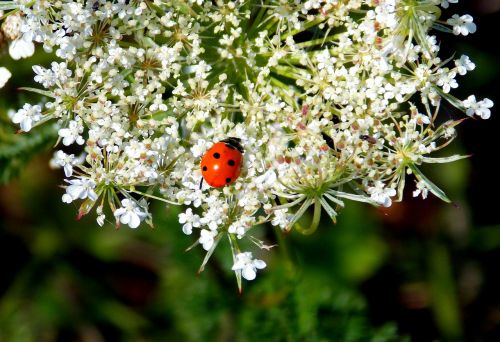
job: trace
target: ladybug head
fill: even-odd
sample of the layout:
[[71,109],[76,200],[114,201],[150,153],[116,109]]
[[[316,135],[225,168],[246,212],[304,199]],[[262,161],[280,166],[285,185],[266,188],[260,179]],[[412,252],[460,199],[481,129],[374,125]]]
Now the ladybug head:
[[240,153],[244,153],[244,150],[241,144],[241,139],[236,137],[229,137],[221,141],[225,143],[227,147],[234,149],[237,149]]

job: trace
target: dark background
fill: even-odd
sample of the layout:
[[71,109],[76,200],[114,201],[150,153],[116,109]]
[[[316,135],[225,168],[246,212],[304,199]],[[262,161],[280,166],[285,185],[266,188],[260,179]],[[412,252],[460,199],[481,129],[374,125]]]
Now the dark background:
[[[29,64],[47,64],[49,57],[40,54],[27,61],[14,62],[5,54],[0,55],[1,64],[7,66],[15,75],[0,93],[0,175],[2,182],[19,172],[18,177],[0,187],[0,341],[96,341],[213,340],[400,341],[500,341],[500,283],[497,275],[500,262],[500,216],[498,168],[500,132],[499,111],[500,62],[498,58],[500,2],[483,0],[451,5],[451,13],[472,14],[478,27],[478,33],[464,37],[440,34],[443,57],[466,54],[476,63],[476,70],[459,79],[460,88],[453,93],[462,100],[472,93],[479,99],[488,97],[496,103],[489,121],[470,119],[459,127],[459,139],[445,153],[474,154],[471,158],[450,164],[436,165],[426,170],[430,178],[447,191],[454,204],[444,204],[430,194],[428,200],[413,199],[409,190],[404,201],[382,210],[350,202],[333,227],[327,220],[313,236],[302,236],[295,233],[282,237],[268,226],[265,238],[280,245],[261,256],[269,265],[254,282],[244,283],[244,293],[238,294],[227,246],[221,246],[203,274],[196,274],[204,255],[199,249],[184,251],[193,241],[182,233],[176,217],[179,209],[156,204],[154,211],[155,230],[142,226],[136,230],[123,227],[117,231],[111,222],[100,229],[91,216],[76,220],[77,204],[62,204],[62,172],[48,168],[53,141],[41,128],[27,135],[14,135],[15,130],[6,117],[6,109],[19,107],[28,95],[15,90],[33,76]],[[456,119],[464,116],[451,106],[445,106],[442,114]],[[25,151],[44,151],[33,156]]]

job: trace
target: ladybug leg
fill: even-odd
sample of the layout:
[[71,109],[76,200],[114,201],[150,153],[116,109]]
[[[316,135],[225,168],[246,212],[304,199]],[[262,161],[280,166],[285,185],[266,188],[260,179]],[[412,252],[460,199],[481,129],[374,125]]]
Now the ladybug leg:
[[202,189],[203,181],[203,177],[201,177],[200,183],[199,186],[200,191]]

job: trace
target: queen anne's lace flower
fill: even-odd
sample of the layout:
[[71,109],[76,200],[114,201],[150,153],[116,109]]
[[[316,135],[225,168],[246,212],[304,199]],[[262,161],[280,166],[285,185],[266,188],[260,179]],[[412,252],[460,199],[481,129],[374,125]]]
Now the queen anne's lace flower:
[[35,48],[34,44],[28,37],[22,36],[10,43],[9,49],[9,53],[13,60],[17,60],[30,57],[34,54]]
[[377,181],[374,187],[369,187],[367,191],[370,195],[373,200],[378,203],[384,206],[385,207],[390,207],[392,203],[391,197],[395,196],[396,194],[396,190],[391,188],[386,188],[383,182]]
[[418,181],[416,185],[417,189],[413,191],[413,197],[418,197],[420,194],[424,200],[425,199],[426,199],[428,195],[428,191],[427,187],[425,183],[421,181]]
[[84,140],[81,134],[84,129],[82,125],[79,122],[75,121],[70,121],[70,122],[67,128],[64,128],[60,129],[58,133],[61,138],[63,138],[62,142],[65,146],[69,146],[75,142],[80,145],[84,144]]
[[466,36],[470,33],[475,33],[476,31],[476,26],[473,22],[473,18],[469,14],[465,15],[459,16],[456,14],[451,17],[453,18],[448,19],[448,24],[452,25],[453,27],[453,31],[455,35],[461,35],[459,34]]
[[475,69],[475,64],[472,62],[468,56],[462,55],[460,59],[455,61],[455,64],[457,68],[457,70],[460,75],[464,75],[469,71],[471,71]]
[[63,168],[66,177],[71,177],[73,173],[73,166],[78,163],[78,161],[73,154],[69,155],[60,150],[55,153],[55,155],[53,161],[54,164],[58,166]]
[[475,114],[479,116],[483,119],[488,119],[491,114],[490,108],[493,108],[493,103],[490,99],[486,98],[483,100],[478,102],[475,96],[471,94],[467,99],[463,101],[463,104],[466,109],[466,115],[472,116]]
[[207,251],[211,249],[214,244],[214,239],[216,235],[216,232],[210,230],[202,229],[200,233],[199,243],[202,245],[203,249]]
[[[454,161],[462,157],[435,158],[432,154],[448,145],[457,136],[455,127],[464,120],[448,121],[441,111],[441,102],[448,102],[468,115],[489,119],[492,103],[488,98],[478,102],[473,95],[463,101],[452,95],[462,76],[476,67],[466,55],[456,60],[440,54],[440,43],[434,29],[465,35],[477,31],[471,15],[454,15],[446,21],[438,5],[445,8],[458,0],[424,0],[204,1],[102,1],[62,0],[57,2],[16,0],[18,8],[1,26],[14,58],[26,57],[34,52],[33,41],[59,58],[49,66],[33,65],[34,79],[43,88],[35,91],[47,96],[42,105],[26,105],[11,116],[24,132],[43,122],[51,121],[56,124],[60,141],[82,159],[59,150],[53,160],[70,178],[63,200],[68,203],[81,198],[80,217],[95,209],[99,226],[105,223],[104,205],[108,205],[117,222],[135,228],[144,223],[153,225],[147,201],[183,206],[178,217],[183,233],[195,236],[196,243],[209,253],[201,268],[220,243],[230,243],[236,275],[251,281],[266,264],[240,249],[244,239],[262,249],[267,244],[254,236],[254,230],[266,224],[311,235],[325,214],[335,222],[347,199],[385,207],[402,200],[407,179],[415,178],[415,196],[432,194],[448,202],[447,196],[420,171],[421,164]],[[200,159],[212,144],[228,137],[240,138],[245,151],[240,177],[230,185],[216,190],[201,180]],[[301,217],[311,209],[311,223],[305,226]]]
[[19,124],[22,131],[26,132],[30,131],[34,124],[41,120],[41,112],[42,108],[38,105],[33,106],[29,104],[25,104],[22,109],[20,109],[13,115],[12,120],[15,123]]
[[130,199],[126,198],[121,201],[122,207],[118,208],[114,213],[115,218],[121,223],[127,225],[131,228],[137,228],[140,224],[148,215],[136,202]]
[[194,214],[193,213],[191,208],[188,208],[185,213],[183,213],[179,214],[179,223],[183,224],[182,229],[184,233],[188,235],[192,234],[192,228],[195,227],[199,227],[200,225],[200,218],[198,215]]
[[91,179],[85,178],[79,178],[75,179],[67,180],[70,185],[66,187],[66,193],[61,200],[66,203],[70,203],[78,199],[85,199],[87,198],[93,201],[97,200],[97,196],[94,190],[95,186],[96,186],[95,182]]
[[263,269],[266,267],[266,263],[264,261],[257,259],[253,259],[251,252],[243,252],[245,253],[240,253],[236,255],[236,259],[232,268],[233,271],[241,271],[242,277],[248,280],[252,280],[255,279],[257,269]]

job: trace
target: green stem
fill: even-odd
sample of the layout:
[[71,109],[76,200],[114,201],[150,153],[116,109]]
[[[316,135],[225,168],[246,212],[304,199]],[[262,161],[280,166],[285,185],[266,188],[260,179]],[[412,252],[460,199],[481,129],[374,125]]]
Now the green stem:
[[145,193],[135,190],[128,190],[133,193],[134,193],[147,197],[161,201],[169,204],[176,205],[180,205],[180,203],[175,202],[167,200],[163,198],[149,194]]
[[310,235],[316,231],[320,221],[321,215],[321,208],[322,210],[321,204],[318,198],[315,198],[314,203],[314,208],[313,219],[309,227],[305,229],[298,223],[296,223],[296,228],[301,234],[306,235]]
[[295,268],[294,263],[291,258],[287,240],[285,239],[283,235],[283,231],[278,227],[277,226],[274,230],[277,242],[278,245],[282,256],[282,260],[284,260],[285,266],[288,272],[287,273],[290,277],[292,280],[294,276],[296,272],[295,273]]
[[333,35],[325,37],[307,41],[300,43],[296,44],[296,47],[301,48],[305,48],[318,45],[322,45],[327,42],[334,40],[340,36],[340,34],[335,34],[337,35]]
[[324,18],[319,18],[315,20],[307,23],[301,28],[296,30],[290,31],[281,36],[281,41],[285,40],[288,36],[292,36],[302,32],[310,28],[319,24],[324,21]]

